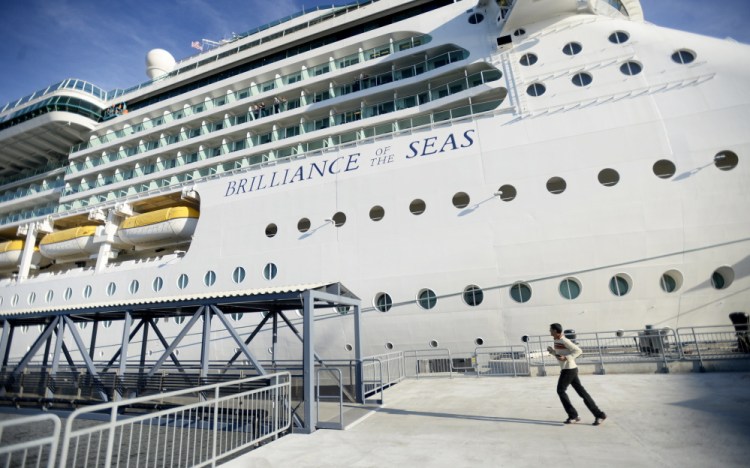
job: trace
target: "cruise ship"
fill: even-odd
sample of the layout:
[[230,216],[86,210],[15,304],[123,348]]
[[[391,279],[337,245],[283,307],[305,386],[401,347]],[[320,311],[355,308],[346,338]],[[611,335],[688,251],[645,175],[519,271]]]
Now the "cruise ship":
[[[673,30],[646,22],[639,0],[378,0],[307,11],[236,36],[179,61],[162,48],[147,52],[148,81],[124,90],[106,91],[90,83],[70,78],[0,107],[0,314],[6,317],[43,317],[105,305],[117,306],[236,294],[244,291],[339,283],[362,300],[362,352],[367,355],[406,350],[447,349],[459,355],[483,346],[520,344],[523,334],[545,334],[551,321],[584,331],[729,324],[729,313],[750,311],[750,163],[750,46]],[[353,357],[350,307],[340,307],[316,314],[317,351],[321,356]],[[217,331],[209,344],[214,356],[231,356],[234,344]],[[250,346],[260,357],[270,353],[271,333],[264,330]],[[281,337],[273,352],[279,358],[295,354],[295,339]],[[232,314],[238,328],[252,330],[262,314]],[[178,335],[184,316],[159,321],[164,334]],[[20,326],[12,340],[31,342],[42,328]],[[200,333],[181,344],[182,356],[198,356]],[[16,345],[10,358],[20,357],[29,349]],[[92,330],[79,320],[82,335]]]

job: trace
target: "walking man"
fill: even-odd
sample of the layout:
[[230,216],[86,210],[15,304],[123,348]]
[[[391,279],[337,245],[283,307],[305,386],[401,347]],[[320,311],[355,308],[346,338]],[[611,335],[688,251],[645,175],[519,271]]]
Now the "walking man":
[[606,414],[598,408],[594,401],[582,385],[578,377],[578,368],[574,360],[582,354],[582,350],[570,340],[563,335],[563,327],[558,323],[552,323],[550,326],[550,333],[554,340],[554,347],[547,347],[548,352],[558,360],[561,367],[561,371],[557,386],[557,393],[568,416],[565,424],[579,423],[580,419],[576,410],[571,403],[566,391],[570,384],[582,399],[587,407],[595,417],[594,426],[601,425],[606,419]]

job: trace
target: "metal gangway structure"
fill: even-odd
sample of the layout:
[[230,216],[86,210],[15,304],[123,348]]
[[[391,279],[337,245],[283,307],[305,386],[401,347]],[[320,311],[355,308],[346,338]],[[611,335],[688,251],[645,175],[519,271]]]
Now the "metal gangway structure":
[[[295,431],[310,433],[316,429],[318,421],[316,398],[316,369],[326,365],[315,351],[315,312],[342,306],[352,311],[340,320],[353,328],[353,357],[346,364],[346,385],[339,381],[352,401],[365,402],[360,323],[360,300],[340,283],[324,283],[238,291],[229,293],[74,307],[35,313],[0,316],[0,403],[49,409],[70,409],[161,395],[176,391],[230,383],[256,377],[267,384],[266,376],[284,370],[284,364],[272,358],[270,362],[259,358],[251,351],[250,343],[263,331],[271,333],[274,348],[279,332],[291,333],[298,338],[302,348],[301,359],[294,364],[291,387],[293,395],[292,422]],[[119,321],[121,333],[119,344],[106,361],[95,361],[99,336],[106,325]],[[20,327],[38,326],[40,331],[31,345],[16,358],[20,353],[14,347],[14,336]],[[233,343],[235,351],[231,357],[211,355],[212,333],[223,332]],[[200,360],[190,362],[180,358],[178,349],[189,334],[200,347]],[[240,314],[264,314],[250,333],[239,328],[231,317]],[[168,318],[183,324],[176,336],[165,336],[158,322],[160,318]],[[79,330],[82,321],[91,326],[90,340],[85,342]],[[300,311],[301,331],[290,318],[289,311]],[[147,347],[148,341],[160,343],[162,351],[155,355]],[[193,393],[199,400],[207,398],[205,392]]]

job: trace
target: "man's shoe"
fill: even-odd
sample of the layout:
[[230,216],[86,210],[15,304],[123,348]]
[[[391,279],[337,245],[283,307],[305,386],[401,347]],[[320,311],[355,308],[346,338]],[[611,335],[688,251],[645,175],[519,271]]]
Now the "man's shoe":
[[565,424],[574,424],[580,422],[580,417],[576,417],[574,418],[569,418],[564,421]]
[[601,417],[596,418],[594,423],[591,425],[597,426],[603,424],[606,419],[606,415],[602,415]]

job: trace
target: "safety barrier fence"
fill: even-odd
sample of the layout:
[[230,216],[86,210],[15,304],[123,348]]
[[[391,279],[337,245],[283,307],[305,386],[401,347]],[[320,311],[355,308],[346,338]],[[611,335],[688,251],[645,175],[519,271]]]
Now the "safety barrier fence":
[[[290,375],[284,372],[156,395],[112,402],[76,409],[67,419],[58,466],[212,466],[232,455],[279,436],[291,427]],[[258,389],[258,383],[266,384]]]
[[380,397],[377,401],[383,404],[384,398],[383,390],[404,379],[406,375],[404,356],[403,352],[395,352],[373,356],[363,359],[363,379],[364,391],[365,397],[379,393]]
[[[607,364],[616,364],[659,363],[664,370],[670,362],[685,361],[698,361],[702,370],[705,360],[750,359],[750,336],[746,330],[737,330],[731,326],[706,326],[702,327],[664,328],[659,329],[651,328],[636,330],[620,330],[603,332],[577,333],[573,341],[583,350],[583,355],[577,359],[577,363],[599,365],[599,371],[603,373]],[[557,365],[556,359],[548,353],[547,348],[553,345],[553,339],[547,335],[524,337],[528,353],[528,361],[531,366]]]
[[33,416],[18,418],[4,421],[0,421],[0,466],[6,467],[29,466],[54,468],[61,429],[61,422],[58,416],[51,414],[42,414]]

